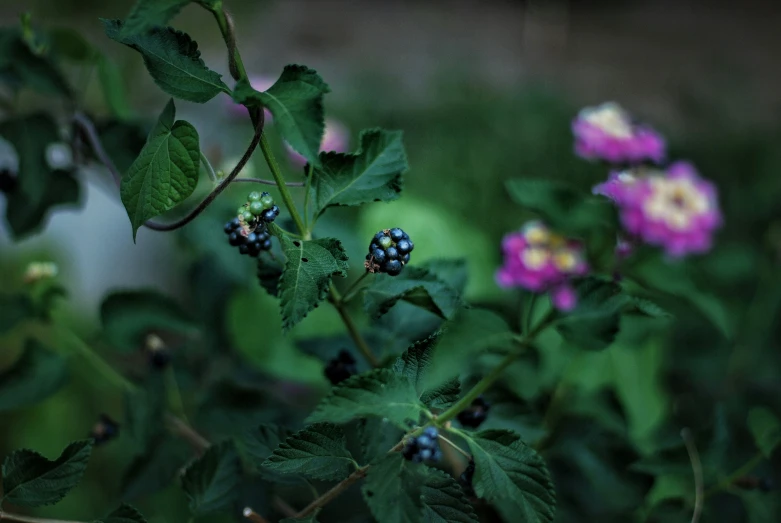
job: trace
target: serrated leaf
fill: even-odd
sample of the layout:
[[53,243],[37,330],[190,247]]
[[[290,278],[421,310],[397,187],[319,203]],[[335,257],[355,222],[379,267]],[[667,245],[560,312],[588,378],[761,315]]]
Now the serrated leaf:
[[457,313],[452,320],[445,325],[444,330],[433,350],[432,361],[428,366],[428,371],[423,379],[426,389],[434,389],[445,384],[472,364],[476,355],[489,348],[496,348],[505,349],[511,346],[514,336],[506,322],[502,318],[490,311],[482,309],[463,308]]
[[365,463],[370,463],[387,455],[388,451],[392,448],[400,441],[403,436],[405,431],[386,421],[380,418],[371,417],[359,420],[358,430],[361,446],[362,455]]
[[331,90],[315,71],[307,67],[299,65],[287,65],[279,78],[265,93],[256,91],[246,82],[238,82],[233,95],[236,102],[250,106],[263,106],[270,110],[274,118],[274,124],[285,141],[296,151],[306,158],[308,162],[314,166],[320,166],[319,151],[324,131],[324,115],[323,96]]
[[450,476],[439,470],[430,469],[422,488],[422,492],[424,508],[422,522],[427,523],[477,523],[478,519],[472,507],[458,483]]
[[125,471],[122,480],[122,500],[131,500],[153,494],[169,486],[181,469],[192,456],[192,448],[182,444],[181,440],[165,435],[162,439],[151,445],[146,453],[136,456]]
[[346,438],[341,428],[331,423],[316,423],[287,438],[271,455],[261,466],[282,474],[299,474],[312,479],[339,481],[346,478],[354,471],[356,464],[346,446]]
[[430,408],[445,408],[459,399],[460,385],[458,378],[452,379],[438,387],[430,390],[426,390],[426,374],[433,357],[434,348],[439,340],[441,333],[437,332],[423,340],[415,343],[406,350],[394,363],[393,370],[397,373],[408,378],[414,385],[421,401]]
[[259,283],[270,295],[277,297],[279,296],[280,281],[284,268],[280,262],[263,257],[259,257],[257,265],[257,275]]
[[164,374],[157,372],[149,375],[142,387],[133,392],[125,392],[125,423],[126,431],[134,441],[142,453],[147,452],[151,445],[159,439],[165,426],[163,417],[167,399],[165,385]]
[[268,423],[263,423],[257,427],[247,431],[244,435],[241,440],[244,445],[246,452],[252,459],[256,466],[260,467],[271,455],[277,447],[286,440],[290,434],[287,430],[280,426]]
[[348,258],[339,240],[328,238],[312,240],[293,240],[281,234],[280,243],[287,260],[279,283],[280,289],[280,301],[283,329],[286,332],[299,322],[327,296],[332,276],[336,275],[346,277],[349,266],[347,262]]
[[64,385],[68,376],[67,363],[65,358],[44,348],[37,340],[27,340],[22,356],[11,367],[0,374],[0,412],[11,410],[32,405],[49,397]]
[[202,515],[222,510],[230,507],[237,498],[241,475],[241,464],[233,442],[227,441],[212,446],[199,458],[187,468],[182,478],[182,486],[190,500],[190,509],[196,515]]
[[364,498],[375,519],[379,523],[417,523],[422,521],[423,507],[423,495],[422,488],[429,469],[425,465],[413,463],[404,459],[397,451],[387,455],[372,466],[369,470],[362,490]]
[[134,240],[138,229],[149,219],[157,216],[173,208],[192,194],[197,184],[200,165],[200,154],[198,133],[192,125],[183,120],[175,121],[175,108],[173,100],[169,100],[139,155],[122,178],[120,189],[121,198],[131,222]]
[[461,303],[459,294],[452,288],[433,274],[424,269],[417,267],[407,267],[399,276],[390,276],[386,274],[379,274],[375,275],[371,284],[367,286],[364,295],[364,307],[367,313],[373,318],[378,318],[384,314],[400,300],[406,301],[431,312],[444,319],[449,319],[458,309]]
[[198,332],[197,324],[175,301],[168,297],[151,290],[116,291],[106,297],[101,305],[100,314],[103,327],[103,335],[107,343],[118,350],[129,352],[136,351],[143,346],[147,334],[154,331],[160,331],[178,334],[184,336],[190,336]]
[[170,20],[177,15],[182,8],[191,1],[189,0],[138,0],[125,21],[120,33],[121,37],[126,38],[138,34],[143,33],[153,28],[167,25]]
[[6,195],[7,199],[6,218],[14,238],[19,239],[37,231],[42,225],[50,208],[57,205],[79,203],[79,185],[70,172],[61,170],[52,170],[46,160],[46,149],[50,144],[61,141],[57,124],[48,114],[33,114],[28,116],[4,121],[0,125],[0,136],[12,145],[19,159],[18,187]]
[[230,93],[228,87],[223,83],[219,74],[207,68],[200,55],[197,44],[188,34],[169,28],[154,28],[144,34],[123,36],[123,21],[102,19],[106,35],[113,40],[128,46],[141,53],[147,69],[159,87],[172,96],[198,103],[204,103],[221,92]]
[[325,152],[320,154],[321,165],[314,169],[310,195],[314,208],[314,216],[320,215],[328,206],[353,206],[378,201],[388,202],[399,198],[402,187],[402,175],[408,168],[407,160],[402,141],[402,131],[388,131],[380,129],[363,130],[360,136],[360,148],[354,153],[345,153]]
[[758,448],[766,458],[770,458],[775,450],[781,442],[781,422],[773,412],[764,407],[754,407],[749,412],[747,422],[750,431]]
[[123,504],[110,514],[96,523],[147,523],[147,521],[140,512],[130,505]]
[[313,413],[308,417],[307,423],[330,422],[341,424],[360,417],[375,416],[386,419],[400,427],[406,428],[408,420],[417,421],[423,409],[412,383],[405,377],[399,375],[388,369],[376,369],[369,372],[353,376],[332,389],[329,395],[324,398]]
[[91,454],[92,440],[84,440],[69,444],[55,461],[50,461],[39,453],[25,449],[16,451],[6,457],[2,467],[3,501],[19,506],[32,507],[55,504],[64,498],[71,489],[78,485],[81,480]]
[[507,430],[489,430],[476,433],[459,432],[468,444],[476,466],[473,481],[473,487],[478,497],[491,501],[503,499],[513,501],[518,510],[517,516],[519,521],[530,522],[551,522],[554,518],[556,502],[556,496],[551,477],[544,461],[534,450],[523,442],[518,434]]

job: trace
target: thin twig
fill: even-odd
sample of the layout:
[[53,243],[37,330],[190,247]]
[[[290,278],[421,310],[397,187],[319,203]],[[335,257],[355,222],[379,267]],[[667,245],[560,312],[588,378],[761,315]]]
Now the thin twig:
[[201,163],[206,169],[210,179],[213,183],[217,183],[217,176],[211,164],[201,150],[200,155],[200,159]]
[[116,185],[119,186],[121,182],[121,174],[118,170],[103,146],[93,123],[87,116],[77,111],[73,116],[74,123],[78,125],[85,134],[88,142],[90,146],[100,162],[108,169],[113,178]]
[[345,490],[366,476],[369,466],[367,465],[356,470],[347,478],[336,485],[296,514],[295,517],[300,518],[305,517],[317,509],[327,504],[341,494]]
[[694,477],[695,487],[695,503],[691,523],[698,523],[703,509],[703,473],[700,458],[694,441],[691,432],[687,427],[681,430],[681,436],[685,444],[691,463]]
[[448,444],[454,449],[460,453],[469,460],[471,460],[472,456],[457,445],[453,442],[441,434],[439,434],[438,439],[442,440]]
[[[275,181],[271,180],[251,178],[236,178],[232,181],[235,183],[257,183],[259,184],[276,186],[277,184]],[[304,187],[304,182],[287,182],[284,184],[288,187]]]
[[257,513],[250,507],[245,507],[243,511],[243,516],[249,520],[254,523],[269,523],[267,520]]
[[12,514],[6,512],[0,511],[0,521],[12,523],[81,523],[81,522],[69,520],[65,520],[42,518]]
[[202,454],[210,447],[211,443],[194,429],[190,425],[180,418],[171,414],[167,414],[166,419],[173,433],[190,443],[196,451],[198,455]]
[[297,513],[297,511],[283,499],[277,496],[275,496],[272,501],[273,504],[277,510],[289,518],[293,518]]

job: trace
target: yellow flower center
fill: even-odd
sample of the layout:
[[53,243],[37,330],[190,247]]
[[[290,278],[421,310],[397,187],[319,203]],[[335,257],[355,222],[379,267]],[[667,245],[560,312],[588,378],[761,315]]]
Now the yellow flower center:
[[598,127],[608,135],[618,138],[630,138],[632,135],[632,126],[629,117],[621,107],[614,103],[606,103],[589,110],[583,115],[586,121]]
[[693,219],[709,210],[710,204],[707,197],[700,192],[691,180],[684,179],[651,178],[652,196],[645,202],[644,209],[648,217],[665,222],[670,227],[677,230],[683,230],[689,227]]
[[535,247],[531,247],[523,250],[520,255],[523,263],[527,268],[534,270],[540,269],[547,263],[550,258],[550,254],[547,249]]
[[578,258],[572,250],[568,249],[563,249],[556,252],[553,257],[553,263],[559,271],[567,273],[574,271],[578,263]]

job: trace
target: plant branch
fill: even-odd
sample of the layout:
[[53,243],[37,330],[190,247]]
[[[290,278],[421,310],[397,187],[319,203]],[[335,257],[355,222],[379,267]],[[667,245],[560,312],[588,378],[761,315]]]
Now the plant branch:
[[211,164],[201,150],[200,153],[200,159],[201,163],[205,168],[208,174],[210,179],[213,183],[217,183],[217,176]]
[[6,512],[0,511],[0,521],[3,521],[11,523],[83,523],[78,521],[68,520],[52,519],[12,514]]
[[[232,181],[235,183],[256,183],[266,185],[276,186],[277,184],[275,181],[271,180],[251,178],[236,178]],[[288,187],[303,187],[305,183],[301,182],[287,182],[284,184]]]
[[736,480],[745,476],[755,469],[765,458],[761,452],[757,452],[751,459],[732,473],[719,483],[707,490],[704,494],[703,498],[706,499],[717,493],[730,487]]
[[87,116],[77,111],[73,116],[73,122],[83,131],[88,143],[92,149],[100,163],[101,163],[108,169],[115,183],[119,188],[121,181],[121,174],[118,170],[103,146],[99,136],[92,121]]
[[703,503],[704,499],[703,490],[703,474],[702,467],[698,452],[690,430],[685,427],[681,432],[681,436],[684,441],[691,463],[693,471],[695,486],[695,503],[691,523],[698,523],[703,509]]
[[268,523],[268,521],[259,514],[255,512],[251,507],[245,507],[243,511],[243,516],[247,519],[254,523]]
[[296,225],[300,233],[305,239],[309,239],[309,235],[288,189],[283,176],[264,133],[260,137],[260,147],[268,166],[271,171],[277,186],[280,192],[285,205]]
[[309,218],[309,212],[310,190],[313,173],[313,168],[311,163],[307,163],[306,170],[305,169],[306,177],[305,189],[304,202],[304,209],[303,207],[305,225],[307,232],[311,232],[310,226],[312,228],[314,224],[314,216],[313,219],[313,223],[310,225]]
[[368,345],[353,321],[339,292],[333,283],[331,283],[330,290],[330,300],[336,309],[346,327],[351,338],[360,352],[369,364],[373,367],[379,366],[379,362]]
[[469,460],[473,460],[472,456],[452,441],[440,434],[438,438],[446,443],[451,447],[457,451]]
[[77,335],[68,329],[60,328],[54,326],[54,335],[58,341],[67,343],[74,351],[80,355],[102,376],[113,385],[123,390],[130,392],[136,391],[136,386],[128,379],[118,372],[90,347]]
[[330,502],[355,483],[366,477],[368,471],[371,466],[367,465],[356,470],[347,478],[336,485],[296,514],[295,518],[301,518],[310,514],[314,511]]
[[359,287],[359,285],[370,273],[366,270],[359,278],[354,281],[352,285],[348,288],[341,300],[343,304],[349,303],[361,289],[363,287]]

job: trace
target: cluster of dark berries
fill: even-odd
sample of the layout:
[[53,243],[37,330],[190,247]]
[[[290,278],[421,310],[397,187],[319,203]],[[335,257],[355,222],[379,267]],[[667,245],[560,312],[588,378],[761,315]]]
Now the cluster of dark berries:
[[734,480],[734,485],[745,490],[758,490],[762,492],[769,492],[775,487],[773,480],[766,477],[744,476]]
[[464,491],[468,496],[474,496],[475,494],[473,486],[473,479],[475,471],[475,462],[471,458],[464,472],[460,476],[458,480]]
[[248,255],[252,257],[257,257],[261,252],[270,250],[272,246],[271,237],[264,225],[257,228],[253,231],[245,234],[245,230],[239,218],[238,217],[225,224],[224,228],[225,232],[228,236],[230,245],[238,247],[240,253]]
[[324,370],[325,375],[333,385],[340,383],[357,373],[356,361],[352,355],[346,350],[341,350],[336,358],[330,360]]
[[262,192],[252,191],[247,198],[247,203],[240,207],[237,212],[238,218],[246,224],[254,228],[261,224],[260,222],[267,223],[273,222],[280,213],[279,207],[275,204],[272,196],[267,192]]
[[465,427],[476,428],[485,421],[487,414],[490,409],[490,404],[481,396],[477,397],[469,407],[458,414],[457,418],[461,425]]
[[149,334],[146,339],[145,346],[150,365],[158,369],[164,369],[170,362],[172,357],[170,351],[161,338],[154,334]]
[[414,244],[410,239],[408,234],[399,228],[381,230],[375,235],[369,247],[369,252],[366,257],[365,267],[370,273],[383,272],[393,276],[400,274],[403,268],[410,260],[410,254],[414,248]]
[[93,439],[96,446],[103,444],[115,438],[119,435],[119,424],[105,414],[101,414],[97,422],[88,436]]
[[5,168],[0,169],[0,192],[4,193],[9,194],[15,190],[18,184],[18,179],[17,175],[10,170]]
[[402,456],[406,459],[417,463],[425,461],[440,461],[442,458],[442,452],[439,447],[438,440],[439,435],[437,429],[433,427],[427,427],[420,436],[410,438],[406,441],[402,451]]

